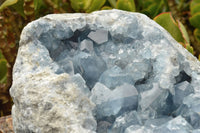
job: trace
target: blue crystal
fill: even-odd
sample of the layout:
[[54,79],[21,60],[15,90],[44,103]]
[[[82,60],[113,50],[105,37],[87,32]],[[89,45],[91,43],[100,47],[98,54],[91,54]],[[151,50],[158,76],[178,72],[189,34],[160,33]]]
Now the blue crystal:
[[200,129],[196,129],[191,132],[193,133],[200,133]]
[[124,133],[154,133],[153,130],[143,126],[137,125],[132,125],[126,129]]
[[134,84],[134,82],[132,76],[130,74],[126,73],[123,72],[120,67],[116,66],[112,67],[112,68],[107,70],[100,76],[99,81],[101,83],[105,85],[110,89],[114,89],[116,87],[125,83]]
[[133,110],[137,108],[138,101],[137,103],[137,101],[138,93],[135,87],[131,85],[127,84],[124,84],[118,87],[113,90],[111,90],[102,84],[97,82],[92,90],[91,99],[96,105],[96,108],[97,114],[96,114],[98,119],[101,119],[105,117],[114,116],[120,115],[122,113],[126,110]]
[[179,107],[181,105],[184,98],[185,97],[192,93],[194,93],[194,90],[190,84],[186,81],[185,81],[183,82],[182,82],[178,84],[175,85],[175,95],[173,97],[173,102],[176,107]]
[[142,122],[140,117],[137,113],[136,111],[130,111],[132,112],[127,112],[123,114],[116,118],[116,119],[112,127],[109,131],[109,133],[124,133],[125,129],[130,126],[133,125],[142,125]]
[[92,52],[93,50],[93,42],[88,39],[83,40],[80,44],[80,50],[82,51],[86,50],[84,51]]
[[79,73],[74,75],[69,79],[72,81],[72,82],[76,84],[76,85],[80,90],[80,91],[84,93],[84,94],[89,96],[90,95],[90,91],[88,87],[86,86],[86,82],[85,81]]
[[155,133],[188,133],[192,132],[190,131],[194,129],[192,127],[183,117],[179,116],[175,118],[160,126],[154,129],[156,130],[152,131]]
[[193,127],[193,128],[197,129],[200,128],[200,113],[199,115],[200,107],[200,96],[197,92],[197,94],[191,94],[188,96],[184,98],[183,103],[180,107],[176,110],[175,115],[176,116],[180,115],[184,117]]
[[88,35],[89,38],[95,42],[95,43],[100,44],[104,43],[108,41],[108,31],[102,30],[97,30],[95,31],[91,31]]
[[91,88],[92,88],[98,80],[100,76],[106,69],[106,65],[105,63],[100,57],[83,52],[81,52],[75,56],[74,57],[74,69],[75,73],[80,73],[83,77],[85,79],[86,83],[90,89]]
[[154,128],[160,126],[165,123],[173,119],[173,117],[166,116],[162,116],[161,118],[150,119],[146,120],[144,126],[151,128]]
[[153,88],[149,90],[145,91],[141,93],[140,94],[139,107],[142,111],[147,109],[148,108],[153,108],[158,114],[159,115],[164,115],[162,114],[168,115],[172,112],[173,106],[172,96],[170,95],[169,91],[160,89],[159,85],[157,84],[153,84]]

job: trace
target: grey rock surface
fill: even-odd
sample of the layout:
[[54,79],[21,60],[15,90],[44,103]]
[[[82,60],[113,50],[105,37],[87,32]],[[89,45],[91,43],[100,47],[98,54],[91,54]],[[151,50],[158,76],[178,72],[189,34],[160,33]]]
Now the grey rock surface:
[[12,113],[14,129],[16,133],[105,133],[155,133],[178,133],[176,132],[186,133],[199,132],[200,128],[200,62],[172,38],[163,28],[143,14],[116,10],[106,10],[94,12],[90,14],[58,14],[48,15],[30,23],[23,29],[21,36],[19,49],[13,72],[13,84],[10,90],[14,103]]

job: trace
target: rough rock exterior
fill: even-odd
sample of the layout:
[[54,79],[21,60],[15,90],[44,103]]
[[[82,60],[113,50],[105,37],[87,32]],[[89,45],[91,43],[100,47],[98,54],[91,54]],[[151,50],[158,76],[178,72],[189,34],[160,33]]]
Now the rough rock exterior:
[[49,15],[32,22],[25,27],[21,35],[20,45],[16,61],[13,72],[13,84],[10,90],[14,103],[12,113],[14,129],[16,133],[100,133],[155,133],[197,133],[200,129],[200,62],[194,57],[179,44],[160,26],[143,14],[133,13],[117,10],[108,10],[106,11],[100,11],[89,14],[61,14]]

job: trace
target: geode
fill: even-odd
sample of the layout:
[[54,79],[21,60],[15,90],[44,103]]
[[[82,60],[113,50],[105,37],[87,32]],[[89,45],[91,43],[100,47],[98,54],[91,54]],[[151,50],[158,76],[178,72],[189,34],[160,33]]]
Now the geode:
[[171,133],[185,133],[198,132],[200,128],[200,64],[198,60],[171,37],[163,28],[143,14],[116,10],[107,10],[84,14],[80,13],[72,14],[58,14],[48,15],[30,23],[22,31],[17,58],[13,70],[13,84],[10,90],[14,103],[12,113],[14,129],[16,133],[107,133]]

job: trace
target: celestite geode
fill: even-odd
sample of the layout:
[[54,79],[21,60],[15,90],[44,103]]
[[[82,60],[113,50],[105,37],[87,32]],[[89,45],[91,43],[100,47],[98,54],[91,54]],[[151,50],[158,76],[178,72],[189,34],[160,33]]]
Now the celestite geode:
[[200,65],[199,61],[179,44],[161,27],[155,22],[144,15],[139,13],[133,13],[117,10],[106,10],[94,12],[90,14],[58,14],[48,15],[30,23],[25,27],[21,35],[20,45],[15,65],[13,71],[13,84],[10,90],[14,103],[12,110],[14,129],[16,133],[195,133],[200,132]]

